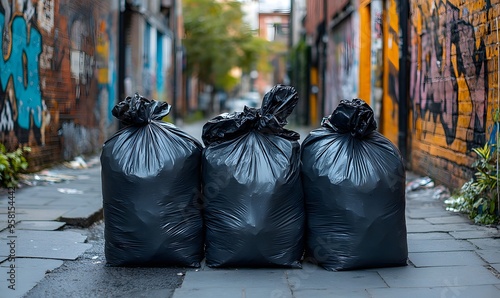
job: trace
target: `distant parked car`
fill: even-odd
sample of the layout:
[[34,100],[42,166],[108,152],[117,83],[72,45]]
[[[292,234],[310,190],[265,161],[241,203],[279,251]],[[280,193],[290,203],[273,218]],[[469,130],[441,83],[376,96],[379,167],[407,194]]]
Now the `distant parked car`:
[[259,92],[253,91],[249,92],[248,92],[243,95],[242,98],[257,102],[258,103],[260,103],[262,99],[261,94],[260,96]]
[[260,105],[260,100],[256,100],[248,98],[231,98],[226,101],[226,108],[228,112],[241,112],[243,111],[245,106],[247,106],[252,108],[256,108]]

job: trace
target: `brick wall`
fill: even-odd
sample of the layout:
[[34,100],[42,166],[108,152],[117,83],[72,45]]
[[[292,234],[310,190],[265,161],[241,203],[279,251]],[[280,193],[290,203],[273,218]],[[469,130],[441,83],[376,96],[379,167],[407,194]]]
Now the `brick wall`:
[[77,1],[62,0],[17,1],[9,0],[7,6],[0,5],[0,30],[3,34],[0,43],[3,56],[0,60],[0,137],[3,144],[12,149],[20,145],[27,145],[33,149],[29,157],[34,169],[82,154],[93,152],[99,149],[102,143],[115,128],[116,123],[110,113],[116,99],[116,79],[117,11],[118,1],[84,0]]
[[414,1],[410,1],[411,21],[410,27],[411,65],[410,81],[411,115],[411,165],[413,170],[430,176],[452,187],[459,187],[472,176],[473,172],[470,166],[475,159],[472,149],[483,145],[491,139],[493,123],[492,114],[497,107],[498,87],[498,44],[497,19],[500,13],[500,4],[498,0],[484,1]]

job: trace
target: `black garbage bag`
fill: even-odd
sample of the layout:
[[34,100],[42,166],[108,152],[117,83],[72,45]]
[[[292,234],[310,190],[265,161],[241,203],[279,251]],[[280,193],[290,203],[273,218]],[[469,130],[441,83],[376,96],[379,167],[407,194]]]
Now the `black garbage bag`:
[[199,267],[203,256],[204,234],[201,212],[196,203],[196,199],[201,191],[201,162],[202,144],[195,139],[171,124],[160,120],[169,113],[170,107],[167,103],[150,100],[136,94],[115,105],[112,113],[126,126],[104,143],[101,154],[102,174],[102,187],[105,230],[105,254],[108,265],[117,266],[184,266]]
[[322,127],[312,131],[304,141],[302,148],[302,176],[305,196],[307,224],[307,256],[327,270],[342,270],[362,268],[406,265],[408,255],[405,216],[405,170],[402,158],[397,148],[386,138],[377,131],[372,109],[362,100],[356,99],[351,101],[343,100],[331,116],[323,120]]
[[264,96],[262,107],[258,109],[245,107],[244,111],[230,114],[223,114],[214,118],[204,125],[202,137],[206,147],[203,152],[202,173],[204,204],[204,216],[206,228],[206,264],[211,267],[229,267],[236,266],[255,267],[259,266],[268,267],[282,266],[289,267],[300,267],[300,261],[303,254],[305,224],[303,195],[300,177],[300,157],[299,134],[283,128],[286,123],[286,119],[297,103],[298,97],[294,87],[277,85]]

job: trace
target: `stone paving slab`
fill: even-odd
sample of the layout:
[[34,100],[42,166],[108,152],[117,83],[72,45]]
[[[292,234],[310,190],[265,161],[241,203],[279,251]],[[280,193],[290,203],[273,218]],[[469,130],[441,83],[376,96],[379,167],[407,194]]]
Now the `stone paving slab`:
[[422,200],[417,200],[409,198],[407,194],[406,209],[407,214],[415,213],[413,214],[421,213],[430,212],[434,211],[448,215],[455,214],[443,208],[443,204],[441,201],[437,201],[433,199],[429,200],[430,199],[422,195]]
[[374,288],[387,287],[386,284],[376,271],[372,270],[339,271],[337,272],[327,271],[320,268],[317,270],[311,271],[300,269],[287,271],[287,275],[288,281],[293,291],[297,290],[312,289],[318,290],[319,289],[327,290],[329,289],[354,291],[369,288]]
[[239,297],[288,297],[291,287],[295,297],[308,297],[307,295],[314,293],[316,297],[337,295],[342,298],[346,293],[361,294],[355,297],[368,297],[364,289],[370,288],[388,287],[376,271],[368,270],[333,272],[309,265],[309,269],[272,270],[266,269],[247,269],[235,270],[213,269],[187,272],[181,288],[176,290],[174,297],[199,297],[198,289],[204,289],[203,297]]
[[64,222],[54,221],[29,221],[25,220],[27,221],[22,221],[16,224],[14,228],[21,230],[37,230],[50,231],[54,231],[59,229],[63,227],[65,224]]
[[497,229],[490,228],[486,228],[484,229],[473,231],[462,231],[450,232],[448,233],[456,239],[472,239],[485,238],[500,237],[500,236]]
[[[73,208],[79,206],[86,205],[90,204],[95,201],[102,201],[102,196],[94,194],[85,195],[83,194],[68,194],[64,195],[61,195],[45,205],[52,208],[55,207],[69,207]],[[66,189],[69,191],[70,189]]]
[[466,231],[473,231],[477,230],[475,227],[469,224],[435,224],[437,225],[432,224],[429,224],[425,225],[408,225],[407,228],[407,232],[410,233],[417,233],[440,232],[445,232]]
[[268,288],[224,288],[223,290],[214,288],[186,289],[181,288],[175,290],[174,293],[173,298],[191,298],[195,297],[212,298],[232,298],[236,297],[255,298],[269,297],[290,298],[297,297],[296,295],[292,296],[292,294],[289,288],[285,286],[276,286],[278,287]]
[[465,223],[469,224],[471,221],[467,218],[463,216],[457,215],[450,215],[451,216],[425,218],[427,219],[424,219],[432,224],[450,224],[461,223]]
[[412,201],[430,201],[428,202],[437,201],[433,197],[435,190],[432,188],[423,188],[421,189],[407,192],[406,197],[407,195],[407,200]]
[[483,238],[479,239],[470,239],[469,241],[480,249],[483,250],[499,250],[500,248],[500,238]]
[[[83,243],[87,237],[78,233],[67,231],[42,231],[20,230],[16,230],[15,246],[17,258],[18,257],[43,258],[65,260],[74,260],[84,252],[91,247],[91,244]],[[0,243],[9,243],[11,234],[7,233],[7,231],[0,232]],[[0,256],[9,256],[9,249],[8,245],[2,245],[0,248]]]
[[80,206],[65,213],[61,216],[60,220],[65,222],[68,224],[83,227],[89,227],[93,223],[103,218],[103,213],[102,200],[98,201],[94,201],[93,203],[86,206]]
[[427,233],[408,233],[407,235],[407,239],[410,240],[428,240],[447,239],[455,239],[447,232],[429,232]]
[[[16,208],[16,221],[29,220],[56,220],[60,218],[68,210],[64,209],[50,209],[46,207],[42,208],[38,207],[38,208],[33,207],[32,209],[24,208]],[[6,217],[7,212],[5,208],[2,210],[0,210],[0,217]]]
[[440,267],[436,267],[416,268],[408,266],[407,267],[387,268],[377,270],[380,275],[390,288],[411,288],[420,287],[424,288],[429,287],[441,287],[483,285],[489,285],[500,284],[500,280],[495,277],[489,270],[479,265],[473,266],[462,266]]
[[489,264],[498,272],[500,272],[500,263],[496,263],[494,264]]
[[400,297],[409,298],[433,298],[456,297],[482,297],[487,298],[500,297],[500,289],[492,285],[483,285],[479,286],[450,286],[430,288],[398,288],[376,289],[369,289],[367,290],[372,298],[402,298]]
[[0,231],[1,231],[7,228],[8,226],[8,222],[6,221],[0,221]]
[[446,239],[438,240],[439,239],[429,240],[416,240],[408,239],[408,252],[419,252],[442,251],[462,251],[467,250],[472,251],[476,248],[472,244],[464,240],[458,240],[454,239],[450,240]]
[[[16,199],[15,203],[16,209],[19,208],[30,208],[43,206],[55,200],[55,197],[52,195],[46,197],[42,196],[43,190],[40,190],[40,194],[33,194],[33,196],[23,195],[22,196],[18,194],[18,196]],[[8,202],[7,200],[4,200],[0,201],[0,209],[6,210],[7,208],[6,207]]]
[[427,252],[409,253],[409,258],[412,263],[417,267],[433,267],[452,266],[475,265],[486,264],[475,252],[471,251],[442,251],[438,252]]
[[418,209],[412,210],[407,212],[408,217],[414,219],[425,219],[433,217],[445,217],[450,215],[450,212],[445,210],[441,210],[437,208],[431,208],[427,209]]
[[482,258],[489,263],[500,263],[500,249],[496,248],[498,249],[490,250],[477,250],[476,253]]
[[345,290],[327,289],[320,289],[318,290],[310,289],[308,290],[297,290],[293,292],[293,297],[296,298],[341,298],[349,297],[350,298],[369,298],[371,297],[366,290],[361,290],[349,291]]
[[251,269],[231,270],[217,269],[219,270],[199,271],[188,271],[185,277],[181,288],[184,289],[220,289],[218,290],[229,288],[274,288],[278,286],[286,286],[287,284],[285,271],[281,270],[261,269]]
[[6,277],[8,276],[10,262],[3,262],[0,266],[0,274],[3,278],[0,278],[0,297],[9,297],[13,298],[18,297],[22,297],[30,290],[41,280],[45,277],[45,274],[59,267],[64,263],[60,260],[21,258],[16,258],[15,263],[15,291],[9,289],[8,286],[10,284]]
[[406,225],[413,225],[428,224],[429,222],[424,219],[415,219],[407,218],[406,221]]

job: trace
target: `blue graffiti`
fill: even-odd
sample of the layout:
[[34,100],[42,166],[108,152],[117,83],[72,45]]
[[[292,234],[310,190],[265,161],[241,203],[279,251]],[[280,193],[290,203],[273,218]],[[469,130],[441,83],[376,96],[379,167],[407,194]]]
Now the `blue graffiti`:
[[497,140],[499,136],[498,137],[497,132],[499,132],[499,127],[498,127],[500,124],[499,122],[496,122],[492,125],[491,130],[490,137],[488,141],[488,143],[491,147],[492,145],[492,149],[494,152],[497,144]]
[[[24,18],[20,16],[15,16],[12,22],[11,39],[12,37],[11,52],[6,61],[4,52],[0,61],[0,80],[2,91],[6,89],[11,76],[17,105],[17,122],[20,128],[30,129],[30,116],[33,116],[33,122],[35,126],[40,127],[42,122],[42,111],[43,111],[39,72],[39,56],[42,50],[42,40],[40,32],[35,28],[31,26],[28,33],[28,27]],[[4,32],[4,15],[0,13],[0,32]],[[0,37],[0,49],[3,49],[3,39]]]
[[[116,90],[115,86],[117,86],[117,71],[112,71],[111,81],[108,85],[109,90],[108,111],[108,123],[112,123],[114,117],[112,114],[113,107],[115,106]],[[116,64],[115,57],[114,53],[116,53],[115,44],[117,44],[116,38],[116,34],[115,34],[110,30],[111,26],[107,26],[107,33],[110,38],[109,59],[109,69],[113,69]],[[109,19],[108,22],[110,24],[113,22]]]

